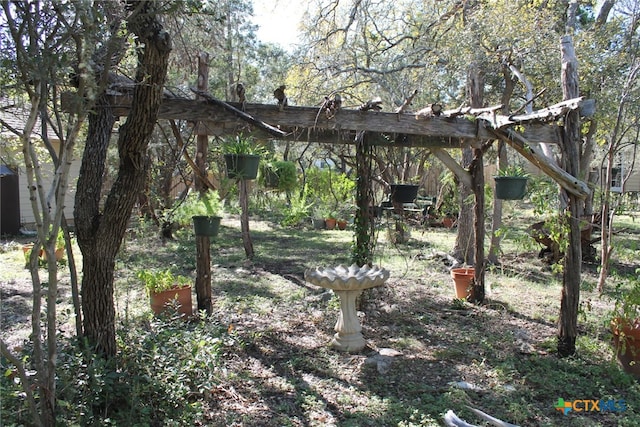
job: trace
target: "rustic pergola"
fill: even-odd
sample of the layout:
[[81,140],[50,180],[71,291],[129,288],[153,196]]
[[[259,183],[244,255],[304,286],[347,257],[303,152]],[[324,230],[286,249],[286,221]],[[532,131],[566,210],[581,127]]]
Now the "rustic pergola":
[[[159,112],[159,119],[188,121],[193,124],[196,135],[202,137],[227,135],[251,132],[257,139],[272,139],[294,142],[309,142],[356,145],[366,134],[366,144],[393,147],[426,147],[468,187],[473,187],[473,176],[448,153],[448,149],[471,147],[479,148],[485,141],[502,140],[553,179],[570,194],[583,198],[591,194],[587,184],[559,167],[538,148],[538,143],[559,144],[562,140],[562,129],[556,122],[570,111],[580,111],[581,115],[592,115],[593,103],[582,98],[570,99],[528,114],[505,115],[500,113],[502,105],[476,109],[468,107],[439,111],[431,105],[417,112],[388,112],[358,109],[340,109],[329,114],[321,107],[289,106],[281,108],[274,104],[237,103],[218,100],[201,90],[193,88],[198,99],[179,98],[170,96],[165,98]],[[131,96],[115,91],[110,100],[115,116],[127,116],[131,107]],[[484,286],[483,260],[476,260],[476,283]],[[485,221],[477,218],[476,229]],[[482,254],[483,250],[477,247],[475,252]],[[359,201],[358,206],[367,205]]]
[[[587,198],[591,193],[587,184],[575,176],[578,171],[574,164],[577,157],[575,146],[579,137],[579,117],[593,115],[594,103],[577,96],[577,74],[575,70],[575,56],[570,38],[563,38],[563,88],[565,100],[549,107],[526,114],[503,115],[501,105],[483,108],[462,107],[445,111],[436,103],[415,112],[405,111],[410,99],[395,112],[385,112],[367,108],[368,103],[356,109],[319,107],[291,106],[229,102],[215,99],[206,92],[207,70],[205,54],[201,54],[197,89],[192,87],[197,99],[175,97],[167,93],[160,108],[158,118],[169,120],[186,120],[193,124],[198,140],[196,160],[198,169],[204,167],[207,137],[213,135],[219,136],[249,132],[257,138],[293,141],[356,145],[357,157],[367,155],[366,147],[381,145],[392,147],[426,147],[468,187],[473,189],[476,198],[475,221],[476,238],[475,289],[480,301],[484,298],[484,213],[482,208],[484,199],[484,185],[482,155],[488,141],[502,140],[557,182],[569,194],[571,212],[580,211],[576,207],[577,200]],[[559,337],[568,336],[567,347],[575,346],[577,307],[580,281],[565,275],[562,299],[561,322]],[[131,91],[120,85],[114,85],[109,91],[112,110],[115,116],[127,116],[131,108]],[[211,309],[210,270],[208,264],[202,275],[199,268],[196,284],[199,309]],[[562,169],[537,146],[541,143],[558,144],[570,160],[566,170]],[[476,159],[470,170],[465,169],[447,152],[448,148],[472,148]],[[357,190],[360,219],[356,215],[356,226],[366,230],[368,221],[366,191]],[[210,262],[208,237],[206,242],[198,242],[198,264]],[[580,242],[580,229],[577,221],[571,221],[570,243]],[[579,248],[577,256],[569,251],[570,264],[580,272]],[[561,127],[557,122],[561,117],[565,121]],[[572,313],[563,314],[567,305]],[[366,182],[358,185],[371,185]]]

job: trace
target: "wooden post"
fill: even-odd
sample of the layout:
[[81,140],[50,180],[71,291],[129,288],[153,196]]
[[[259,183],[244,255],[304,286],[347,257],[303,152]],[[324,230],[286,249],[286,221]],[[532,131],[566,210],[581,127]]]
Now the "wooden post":
[[[196,289],[197,305],[198,311],[204,310],[208,314],[212,313],[211,267],[210,242],[209,236],[196,236],[196,281],[195,285]],[[195,187],[199,192],[203,193],[207,191],[208,187],[204,181],[207,175],[207,166],[208,136],[198,134],[196,141],[197,145],[195,162],[199,172],[195,174]],[[197,86],[199,90],[206,92],[208,85],[208,66],[209,56],[206,52],[201,52],[198,57],[198,77]]]
[[254,252],[249,227],[248,200],[248,191],[247,180],[242,177],[239,181],[239,200],[241,207],[241,233],[246,256],[250,259],[254,256]]
[[[562,357],[574,355],[577,335],[577,324],[580,290],[582,257],[580,227],[580,221],[582,214],[582,206],[580,198],[574,194],[569,194],[568,218],[569,228],[569,242],[564,260],[563,281],[558,337],[558,354]],[[578,111],[573,110],[566,114],[563,130],[563,140],[561,147],[566,172],[575,177],[580,176],[579,172],[580,119]],[[565,34],[561,40],[563,98],[567,99],[578,96],[579,92],[578,83],[577,61],[571,37]]]

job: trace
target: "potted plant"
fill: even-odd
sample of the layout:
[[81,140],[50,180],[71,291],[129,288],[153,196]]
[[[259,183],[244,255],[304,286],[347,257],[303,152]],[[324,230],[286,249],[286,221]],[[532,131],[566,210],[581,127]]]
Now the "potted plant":
[[[55,256],[57,261],[61,261],[64,257],[65,253],[65,242],[64,233],[62,229],[63,228],[59,228],[56,237],[56,245]],[[45,254],[45,259],[46,257],[46,252]]]
[[136,277],[141,280],[150,299],[151,308],[155,315],[159,315],[166,311],[169,307],[176,307],[178,312],[181,316],[190,317],[192,314],[192,306],[191,283],[190,279],[184,276],[174,275],[169,269],[161,271],[154,271],[146,269],[137,272]]
[[628,291],[617,290],[618,296],[616,302],[615,307],[610,319],[610,325],[613,336],[613,343],[616,355],[623,367],[625,371],[640,379],[640,268],[635,273],[639,276],[634,280],[633,287]]
[[264,147],[255,143],[251,138],[245,138],[239,135],[234,139],[225,141],[222,146],[227,170],[227,177],[234,179],[242,179],[249,180],[256,179],[259,165],[260,157],[265,151]]
[[[55,257],[56,261],[60,261],[63,260],[65,253],[65,242],[64,233],[60,227],[56,236]],[[28,262],[34,245],[32,242],[27,244],[23,245],[22,249],[26,260]],[[39,252],[39,257],[41,261],[46,261],[47,257],[46,252],[42,247]]]
[[326,229],[331,230],[335,229],[337,224],[337,221],[335,213],[331,212],[332,213],[329,213],[325,219],[325,225]]
[[208,190],[203,194],[194,191],[190,192],[179,207],[172,214],[173,220],[181,225],[185,226],[193,221],[194,233],[198,236],[206,236],[215,237],[218,233],[223,210],[223,206],[217,191]]
[[497,199],[514,200],[522,199],[526,192],[526,186],[528,178],[528,175],[524,169],[520,166],[511,165],[505,169],[498,170],[498,176],[494,176],[495,186],[495,195]]
[[337,216],[337,226],[339,230],[346,230],[349,220],[354,214],[356,208],[351,204],[347,202],[342,202],[338,209]]

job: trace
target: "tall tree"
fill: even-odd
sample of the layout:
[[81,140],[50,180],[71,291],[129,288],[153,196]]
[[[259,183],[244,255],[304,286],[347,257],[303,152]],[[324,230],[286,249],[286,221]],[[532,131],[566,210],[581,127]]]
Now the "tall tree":
[[113,286],[115,257],[120,247],[137,195],[143,188],[147,174],[148,162],[146,150],[157,119],[158,110],[162,100],[171,44],[169,35],[164,30],[159,17],[161,3],[150,1],[130,1],[125,5],[129,14],[126,20],[128,29],[135,37],[138,60],[131,112],[119,133],[118,144],[119,164],[118,175],[101,209],[99,197],[105,158],[114,118],[102,94],[95,113],[89,117],[90,124],[78,184],[74,216],[76,223],[78,244],[83,254],[83,272],[82,286],[85,335],[98,352],[108,356],[114,355],[116,351],[115,332],[115,311],[113,301]]

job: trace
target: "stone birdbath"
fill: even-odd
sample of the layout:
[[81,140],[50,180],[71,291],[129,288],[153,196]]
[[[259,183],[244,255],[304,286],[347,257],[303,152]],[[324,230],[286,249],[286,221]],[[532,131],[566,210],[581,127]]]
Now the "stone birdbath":
[[383,285],[389,276],[389,271],[375,266],[371,267],[367,266],[359,267],[354,264],[349,267],[341,265],[334,267],[309,269],[305,271],[305,280],[314,285],[328,289],[332,289],[340,299],[340,313],[334,329],[336,333],[331,342],[331,346],[338,350],[349,352],[357,352],[367,346],[361,332],[362,328],[358,319],[356,309],[356,299],[366,289]]

